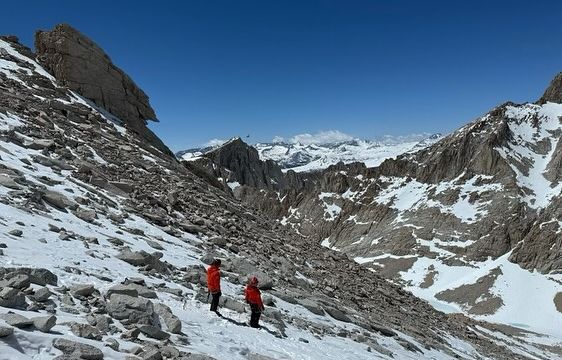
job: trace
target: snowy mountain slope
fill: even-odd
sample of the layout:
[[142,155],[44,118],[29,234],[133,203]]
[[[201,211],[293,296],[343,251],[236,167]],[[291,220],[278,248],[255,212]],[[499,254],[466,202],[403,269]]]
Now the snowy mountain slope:
[[[436,358],[494,359],[553,358],[558,348],[546,346],[557,339],[539,337],[527,332],[514,333],[460,316],[450,317],[432,310],[427,304],[336,253],[306,242],[230,197],[227,193],[206,184],[175,160],[144,141],[120,121],[44,75],[22,46],[5,37],[0,44],[0,142],[0,316],[8,321],[0,323],[0,359],[50,359],[61,354],[95,359],[156,358],[189,359],[203,353],[218,359]],[[263,321],[266,329],[256,330],[239,325],[248,315],[241,294],[246,277],[253,273],[261,277],[268,299]],[[223,319],[207,312],[203,264],[215,255],[224,259]],[[32,318],[55,315],[53,328],[37,319],[25,329],[14,328],[6,315],[10,311]],[[19,327],[27,324],[26,320],[19,319]],[[62,338],[80,343],[63,343]]]
[[441,138],[441,134],[435,134],[419,140],[395,143],[384,143],[357,139],[349,141],[334,143],[309,144],[293,143],[259,143],[254,145],[262,160],[272,160],[278,163],[285,171],[290,169],[298,172],[302,172],[325,169],[340,162],[346,163],[363,162],[368,168],[380,165],[385,159],[394,158],[399,155],[406,153],[414,152],[432,144]]
[[[284,171],[291,170],[298,172],[305,172],[325,169],[340,162],[346,163],[361,162],[365,163],[367,167],[377,166],[385,160],[406,153],[414,152],[434,143],[442,137],[439,133],[423,137],[409,138],[399,142],[394,141],[380,142],[359,139],[337,142],[306,143],[302,144],[298,142],[290,143],[286,142],[258,143],[252,146],[257,149],[260,159],[264,161],[269,160],[275,161]],[[195,161],[205,154],[229,143],[225,142],[214,146],[186,150],[176,153],[177,158],[187,161]]]
[[[358,174],[350,180],[348,175],[325,175],[320,199],[311,198],[291,205],[291,210],[282,221],[296,227],[304,234],[317,234],[326,246],[352,254],[363,264],[383,272],[403,283],[415,294],[429,301],[439,309],[461,310],[478,318],[520,326],[560,336],[561,313],[555,301],[562,279],[559,274],[532,274],[507,260],[515,260],[523,267],[549,272],[559,270],[561,252],[557,221],[547,222],[559,217],[558,142],[561,131],[562,106],[554,103],[517,105],[509,104],[459,130],[432,147],[383,164],[373,172]],[[488,287],[468,286],[492,274],[498,267],[501,272]],[[328,216],[324,213],[331,208],[336,208]],[[537,226],[543,231],[528,232]],[[535,218],[540,213],[545,220]],[[533,297],[521,296],[532,293]]]
[[[560,337],[562,318],[562,292],[560,288],[562,265],[562,238],[560,234],[562,203],[561,189],[562,149],[559,140],[562,133],[562,105],[547,99],[536,104],[504,104],[437,142],[419,150],[387,159],[378,166],[370,168],[354,164],[332,166],[319,173],[295,174],[281,187],[257,187],[238,178],[234,195],[248,204],[277,218],[280,224],[293,229],[304,237],[331,249],[348,255],[364,266],[404,286],[439,309],[448,312],[462,312],[475,318],[507,324]],[[227,168],[221,175],[226,178],[243,173],[243,169],[220,163]],[[546,93],[562,94],[562,89],[549,89]]]
[[[57,212],[55,219],[2,204],[0,208],[2,214],[3,242],[6,246],[6,251],[2,259],[7,261],[4,266],[33,267],[39,264],[58,276],[60,286],[71,287],[76,284],[91,284],[103,294],[117,282],[130,278],[141,278],[148,284],[154,287],[160,302],[169,306],[182,322],[184,331],[190,343],[177,349],[199,352],[226,359],[246,359],[248,354],[263,354],[278,359],[314,359],[320,354],[326,359],[351,358],[372,358],[365,345],[343,340],[339,337],[325,337],[319,340],[310,333],[289,325],[284,331],[288,339],[278,338],[263,331],[240,327],[209,313],[206,305],[197,299],[197,291],[173,281],[163,281],[141,273],[135,267],[115,258],[119,254],[112,241],[104,240],[110,234],[120,234],[119,239],[127,244],[132,251],[153,251],[152,243],[160,244],[163,256],[161,260],[177,267],[186,267],[203,264],[198,260],[202,253],[196,246],[204,240],[190,234],[182,234],[181,239],[170,235],[136,216],[129,216],[119,227],[101,215],[94,224],[80,219],[71,213]],[[50,344],[58,335],[30,333],[16,330],[15,339],[22,347],[18,352],[9,346],[5,348],[0,358],[9,359],[49,358],[59,353]],[[64,172],[60,174],[38,166],[40,171],[29,171],[17,157],[3,155],[4,163],[14,170],[20,170],[26,178],[32,174],[63,183],[65,187],[52,188],[53,191],[70,192],[76,196],[93,196],[79,184],[69,183]],[[290,314],[301,313],[302,321],[320,322],[332,329],[342,327],[340,331],[359,332],[363,329],[318,316],[274,297],[278,311],[286,311]],[[395,340],[386,338],[381,335],[379,339],[382,346],[401,358],[417,358],[399,345]],[[58,226],[64,226],[64,233],[78,239],[89,239],[75,246],[61,241],[60,233],[51,230],[53,221]],[[3,143],[4,150],[21,158],[32,158],[35,153],[8,143]],[[237,299],[241,299],[242,285],[228,283],[223,285],[225,295]],[[83,323],[85,313],[65,314],[63,309],[62,321]],[[246,322],[247,316],[225,309],[223,315],[242,323]],[[106,359],[122,359],[126,355],[105,347],[104,354]],[[66,339],[75,339],[63,323],[54,327],[53,331],[62,333]],[[120,341],[121,350],[132,350],[138,344],[131,341]],[[123,228],[137,229],[143,232],[143,237],[123,233]],[[23,230],[24,234],[19,237],[6,234],[14,227]],[[184,294],[180,297],[174,296],[165,291],[166,287],[179,290]],[[38,314],[32,311],[16,311],[21,315],[32,317]],[[464,344],[466,350],[460,349],[459,353],[474,351],[470,345]],[[7,197],[8,189],[2,187],[2,195]],[[96,346],[96,341],[79,340]],[[434,353],[440,358],[449,358],[442,354]],[[63,300],[54,302],[61,308]],[[109,198],[119,204],[120,198]],[[57,297],[57,288],[50,288]],[[174,341],[181,341],[180,334]],[[125,211],[118,206],[117,211]],[[273,326],[266,322],[267,327]]]

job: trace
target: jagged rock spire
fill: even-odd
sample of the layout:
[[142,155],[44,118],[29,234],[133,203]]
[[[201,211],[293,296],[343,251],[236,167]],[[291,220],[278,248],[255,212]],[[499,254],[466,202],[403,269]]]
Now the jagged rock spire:
[[547,102],[562,103],[562,71],[556,75],[547,88],[542,96],[538,101],[539,104],[543,104]]
[[152,120],[157,121],[155,111],[150,105],[148,96],[134,82],[130,77],[113,63],[109,57],[97,44],[74,28],[67,24],[58,24],[50,31],[37,31],[35,35],[35,44],[38,60],[57,80],[61,85],[77,92],[122,120],[131,128],[156,147],[168,153],[168,149],[146,126],[146,120]]

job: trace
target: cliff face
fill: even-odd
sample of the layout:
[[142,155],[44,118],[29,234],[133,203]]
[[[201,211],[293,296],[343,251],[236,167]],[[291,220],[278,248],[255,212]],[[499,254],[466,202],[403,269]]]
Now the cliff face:
[[146,120],[156,120],[156,114],[149,102],[148,96],[134,82],[129,76],[114,64],[106,53],[90,39],[69,25],[65,24],[58,24],[50,31],[37,31],[35,37],[35,46],[39,63],[53,75],[61,85],[75,91],[123,121],[128,127],[139,134],[157,148],[162,151],[169,152],[168,148],[146,127]]
[[549,102],[562,103],[562,72],[557,74],[551,82],[538,102],[539,104],[543,104]]

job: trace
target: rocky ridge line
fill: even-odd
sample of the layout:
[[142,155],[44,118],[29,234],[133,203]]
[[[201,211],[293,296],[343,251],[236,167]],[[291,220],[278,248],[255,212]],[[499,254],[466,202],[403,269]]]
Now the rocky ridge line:
[[126,125],[159,149],[169,153],[169,149],[146,127],[146,120],[157,121],[155,112],[151,106],[147,95],[134,82],[129,76],[114,64],[106,53],[94,42],[68,24],[59,24],[49,31],[37,31],[35,35],[35,44],[38,62],[54,76],[61,85],[75,91],[125,122]]

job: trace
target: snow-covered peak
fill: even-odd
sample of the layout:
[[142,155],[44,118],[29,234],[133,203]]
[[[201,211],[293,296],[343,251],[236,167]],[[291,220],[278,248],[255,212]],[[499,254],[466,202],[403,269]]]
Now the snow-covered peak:
[[[307,134],[297,135],[290,139],[276,138],[270,143],[258,143],[253,145],[257,150],[261,160],[274,160],[284,171],[293,170],[297,172],[304,172],[324,169],[340,162],[346,163],[363,162],[369,167],[377,166],[385,160],[406,153],[415,152],[433,144],[442,138],[442,134],[423,134],[399,137],[386,136],[378,140],[369,140],[346,137],[340,132],[333,131],[328,134],[321,133],[314,136]],[[239,138],[233,138],[222,142],[214,141],[208,146],[180,151],[175,155],[179,158],[186,161],[196,160],[206,153],[222,147]]]
[[421,139],[411,138],[405,138],[398,142],[396,138],[388,138],[378,141],[355,139],[317,144],[305,144],[298,142],[259,143],[255,145],[262,160],[272,160],[278,163],[282,169],[303,172],[323,169],[341,162],[345,163],[362,162],[368,167],[377,166],[385,160],[406,153],[417,151],[430,145],[442,138],[441,134],[434,134]]

